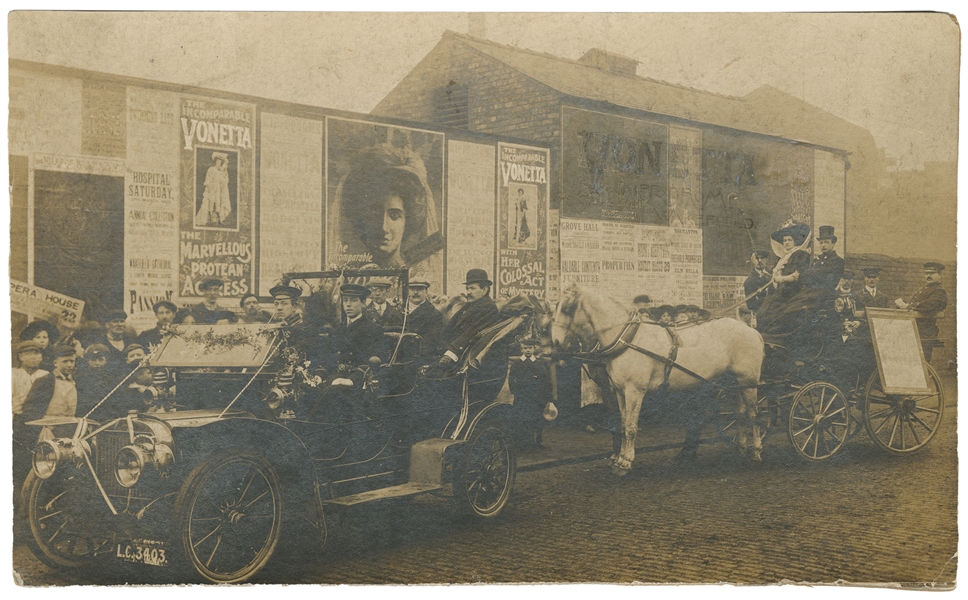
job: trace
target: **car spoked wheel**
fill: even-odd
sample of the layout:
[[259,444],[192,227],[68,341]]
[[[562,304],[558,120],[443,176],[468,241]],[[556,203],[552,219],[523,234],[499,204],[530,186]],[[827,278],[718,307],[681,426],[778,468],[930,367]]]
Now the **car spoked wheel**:
[[256,453],[239,450],[229,450],[211,456],[192,471],[183,487],[178,500],[182,545],[189,563],[206,580],[216,583],[236,583],[248,580],[266,565],[278,545],[282,526],[283,502],[280,480],[268,461]]
[[89,511],[96,510],[98,498],[90,498],[86,490],[94,484],[77,470],[69,473],[56,473],[48,479],[41,479],[31,472],[24,484],[25,492],[27,521],[30,535],[26,537],[27,543],[37,558],[51,567],[80,568],[89,565],[98,553],[106,549],[106,538],[95,534],[99,519]]
[[467,452],[454,484],[454,494],[463,512],[484,518],[497,516],[508,503],[514,483],[516,472],[516,455],[511,435],[503,424],[498,422],[487,422],[479,425],[475,428],[467,445]]

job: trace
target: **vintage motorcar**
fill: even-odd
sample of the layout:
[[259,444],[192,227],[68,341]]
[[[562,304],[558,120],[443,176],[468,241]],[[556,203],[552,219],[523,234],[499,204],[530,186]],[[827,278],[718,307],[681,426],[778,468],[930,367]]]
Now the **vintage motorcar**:
[[[36,557],[57,568],[83,568],[100,559],[156,566],[181,566],[189,578],[218,583],[247,582],[288,544],[297,541],[304,550],[307,530],[319,544],[326,543],[327,515],[354,505],[433,492],[454,497],[460,510],[479,518],[496,517],[508,503],[515,480],[516,456],[510,428],[511,406],[495,401],[508,364],[499,350],[500,341],[522,323],[520,315],[491,328],[453,371],[428,377],[415,358],[421,354],[419,336],[403,330],[385,332],[394,350],[390,360],[362,368],[362,386],[347,386],[344,374],[321,371],[292,346],[293,326],[270,324],[176,326],[146,364],[152,371],[152,385],[143,390],[145,409],[112,415],[113,398],[109,396],[87,416],[73,418],[47,418],[29,423],[46,431],[33,456],[33,468],[23,486],[23,514],[30,531],[27,540]],[[326,332],[318,333],[320,347],[326,346]]]

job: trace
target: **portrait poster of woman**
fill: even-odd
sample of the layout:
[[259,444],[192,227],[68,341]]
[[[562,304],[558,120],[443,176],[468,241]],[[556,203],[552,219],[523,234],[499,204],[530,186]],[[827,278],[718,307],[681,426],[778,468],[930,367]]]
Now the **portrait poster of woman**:
[[443,138],[442,134],[412,129],[330,118],[327,125],[329,184],[325,265],[356,266],[374,264],[382,268],[411,267],[411,275],[440,281],[442,277],[443,254],[442,209]]
[[507,247],[511,249],[537,250],[539,229],[538,222],[538,191],[536,185],[526,184],[513,184],[508,188],[507,207],[507,233],[508,237]]
[[195,213],[194,220],[194,229],[208,229],[237,231],[239,228],[237,204],[238,172],[238,152],[196,147]]

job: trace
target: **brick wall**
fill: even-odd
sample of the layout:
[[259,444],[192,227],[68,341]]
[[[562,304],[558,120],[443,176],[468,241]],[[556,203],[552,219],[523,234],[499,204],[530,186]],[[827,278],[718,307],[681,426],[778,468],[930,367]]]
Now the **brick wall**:
[[[863,275],[861,270],[865,268],[881,268],[879,288],[892,299],[900,297],[908,301],[914,293],[924,285],[923,260],[898,258],[875,254],[848,254],[845,259],[848,270],[854,271],[856,288],[863,286]],[[952,263],[943,263],[945,267],[942,280],[942,285],[948,296],[948,304],[945,310],[945,318],[938,320],[939,338],[945,340],[945,347],[934,349],[931,364],[939,371],[955,372],[956,366],[956,265]]]

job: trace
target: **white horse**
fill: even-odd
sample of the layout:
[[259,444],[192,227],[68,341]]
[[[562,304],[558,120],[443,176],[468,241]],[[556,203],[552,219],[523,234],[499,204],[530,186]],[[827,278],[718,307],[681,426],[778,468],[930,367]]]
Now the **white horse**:
[[[755,460],[760,460],[761,436],[756,420],[757,391],[764,354],[763,339],[757,331],[736,320],[723,318],[685,326],[681,324],[673,329],[680,341],[675,364],[687,369],[702,379],[675,367],[667,371],[667,364],[631,347],[643,349],[664,358],[669,356],[674,342],[664,326],[645,321],[640,325],[632,338],[623,340],[629,345],[620,343],[603,360],[616,393],[621,421],[621,438],[618,452],[612,456],[613,470],[619,475],[626,475],[632,466],[640,411],[644,397],[658,389],[667,381],[669,390],[687,390],[716,379],[726,373],[732,373],[742,388],[736,413],[744,420],[738,436],[739,446]],[[552,326],[553,341],[559,346],[583,331],[591,332],[603,348],[612,346],[625,331],[630,319],[630,308],[617,301],[573,284],[564,290]],[[752,441],[747,438],[747,429],[752,429]]]

